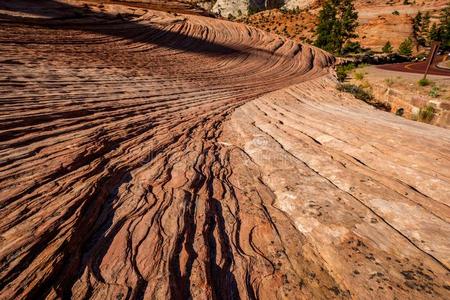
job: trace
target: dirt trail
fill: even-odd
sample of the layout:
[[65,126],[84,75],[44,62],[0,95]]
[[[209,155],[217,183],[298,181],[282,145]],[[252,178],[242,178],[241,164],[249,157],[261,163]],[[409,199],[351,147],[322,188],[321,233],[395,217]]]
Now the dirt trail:
[[[375,110],[335,91],[329,69],[334,59],[322,51],[231,22],[106,4],[102,9],[93,7],[82,17],[71,17],[71,8],[46,10],[47,20],[2,16],[0,30],[0,285],[0,299],[84,298],[103,299],[275,299],[309,299],[394,297],[401,298],[449,298],[450,138],[448,130],[411,122]],[[34,15],[43,14],[35,7]]]

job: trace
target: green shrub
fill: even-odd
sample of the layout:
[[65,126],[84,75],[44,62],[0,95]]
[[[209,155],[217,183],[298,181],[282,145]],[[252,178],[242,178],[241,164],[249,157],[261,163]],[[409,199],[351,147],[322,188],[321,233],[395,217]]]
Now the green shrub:
[[427,107],[421,108],[418,114],[417,119],[419,121],[427,123],[431,122],[434,117],[435,113],[435,111],[433,107],[429,105]]
[[372,90],[372,86],[370,84],[367,80],[365,80],[361,82],[358,86],[361,88],[365,89]]
[[354,97],[367,103],[377,108],[382,110],[389,111],[391,110],[391,106],[387,103],[384,103],[376,101],[373,95],[370,91],[364,89],[360,86],[358,86],[351,84],[340,84],[337,88],[339,91],[349,93],[353,95]]
[[430,85],[432,82],[430,80],[423,78],[424,79],[420,79],[418,82],[419,86],[423,86],[422,87]]
[[420,53],[415,57],[419,60],[424,60],[422,59],[427,58],[428,55],[425,53]]
[[386,78],[384,81],[388,87],[390,87],[394,84],[394,80],[391,78]]
[[348,64],[338,65],[336,68],[336,72],[337,78],[339,82],[344,82],[347,78],[348,73],[357,67],[356,66],[354,63],[350,63]]
[[369,92],[358,86],[351,84],[341,84],[338,86],[338,90],[342,92],[346,92],[351,94],[356,98],[363,101],[368,102],[374,99],[373,95]]
[[440,96],[440,91],[439,87],[435,86],[433,86],[430,91],[429,93],[429,97],[430,96],[434,98],[436,98]]
[[393,47],[391,43],[389,42],[391,41],[387,41],[385,45],[383,46],[382,51],[384,53],[392,53],[393,51]]
[[408,37],[400,44],[399,49],[399,54],[407,56],[411,56],[412,54],[413,47],[413,43],[412,39]]
[[337,68],[336,71],[337,78],[339,82],[344,82],[347,78],[347,72],[344,70],[340,68]]
[[396,10],[392,12],[392,14],[397,16],[400,15],[399,11]]
[[354,76],[356,80],[363,80],[364,78],[364,73],[360,72],[355,72]]
[[352,71],[353,70],[357,67],[354,63],[347,63],[349,64],[342,65],[343,69],[348,72]]
[[362,50],[362,48],[359,42],[347,42],[344,46],[342,50],[343,55],[344,54],[355,53],[360,53]]

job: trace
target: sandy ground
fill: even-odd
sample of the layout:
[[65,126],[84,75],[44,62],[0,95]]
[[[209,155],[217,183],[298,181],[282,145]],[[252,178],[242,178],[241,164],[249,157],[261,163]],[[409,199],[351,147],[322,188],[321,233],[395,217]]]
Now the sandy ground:
[[357,7],[359,17],[362,24],[366,23],[368,20],[384,15],[392,15],[393,12],[397,11],[401,15],[403,14],[415,16],[419,11],[423,13],[426,12],[430,12],[430,13],[444,9],[448,4],[448,2],[444,0],[434,0],[426,1],[416,1],[409,5],[405,5],[401,3],[397,3],[396,5],[389,5],[382,3],[378,3],[374,5],[369,4],[359,3]]
[[[450,130],[414,122],[377,110],[345,94],[336,92],[332,68],[333,57],[317,49],[240,24],[220,20],[112,5],[83,7],[63,4],[55,9],[45,5],[57,5],[50,0],[36,5],[8,7],[1,3],[0,28],[0,204],[0,294],[2,299],[328,299],[340,298],[373,299],[449,299],[450,259]],[[47,16],[44,21],[34,16]]]

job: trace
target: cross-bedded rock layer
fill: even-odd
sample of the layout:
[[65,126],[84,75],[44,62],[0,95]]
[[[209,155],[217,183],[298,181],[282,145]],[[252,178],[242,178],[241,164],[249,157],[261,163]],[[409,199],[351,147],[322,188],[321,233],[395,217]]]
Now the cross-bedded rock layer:
[[197,299],[352,298],[449,298],[449,258],[450,131],[416,123],[374,110],[333,90],[334,82],[328,70],[334,59],[322,51],[238,24],[195,16],[187,16],[116,6],[92,7],[83,17],[69,6],[42,11],[34,7],[33,14],[46,17],[37,19],[22,11],[1,19],[0,36],[0,263],[1,299],[81,298],[108,299]]

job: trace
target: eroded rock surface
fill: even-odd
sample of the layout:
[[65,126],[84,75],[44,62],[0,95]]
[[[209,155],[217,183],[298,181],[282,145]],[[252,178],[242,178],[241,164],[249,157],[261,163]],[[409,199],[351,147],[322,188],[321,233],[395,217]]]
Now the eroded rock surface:
[[14,14],[2,14],[0,30],[0,253],[0,294],[3,299],[81,298],[106,299],[230,299],[431,298],[449,298],[450,135],[447,129],[411,122],[376,110],[335,91],[330,69],[334,58],[319,50],[232,22],[111,5],[92,6],[74,14],[72,0],[68,6],[43,11],[35,6],[32,15],[16,6]]

